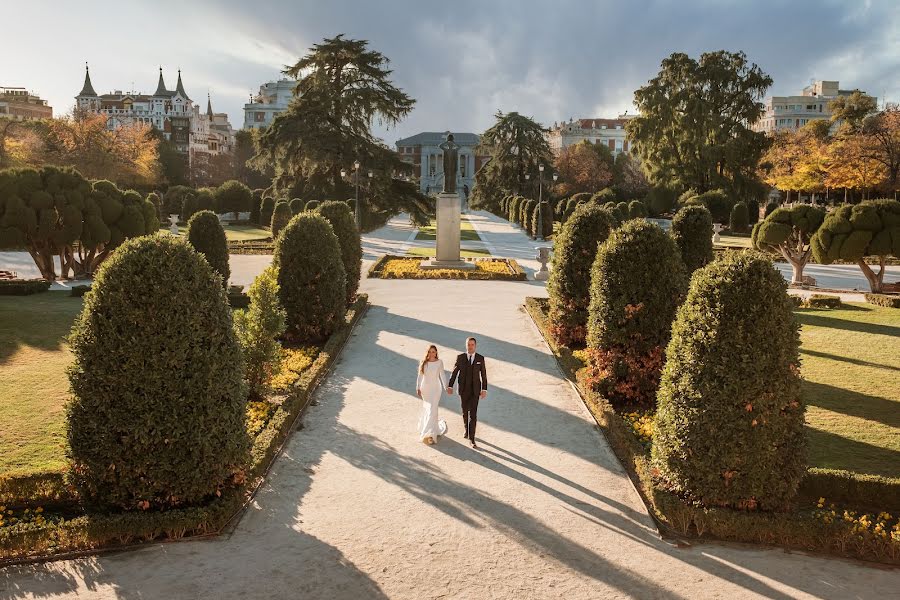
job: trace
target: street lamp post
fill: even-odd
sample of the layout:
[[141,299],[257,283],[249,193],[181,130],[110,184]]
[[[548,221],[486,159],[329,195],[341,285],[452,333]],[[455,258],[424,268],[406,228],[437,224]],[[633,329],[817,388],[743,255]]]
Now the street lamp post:
[[544,241],[543,232],[543,226],[542,219],[543,215],[542,194],[544,165],[542,163],[539,167],[539,197],[538,210],[537,239],[540,241]]
[[359,198],[359,173],[360,163],[357,159],[353,164],[354,169],[355,173],[356,195],[355,204],[355,219],[357,228],[360,229],[361,227],[361,218]]
[[[525,177],[526,181],[530,181],[530,173],[525,173]],[[527,230],[526,233],[528,233]],[[527,183],[526,186],[527,188]],[[523,228],[524,230],[524,227]]]

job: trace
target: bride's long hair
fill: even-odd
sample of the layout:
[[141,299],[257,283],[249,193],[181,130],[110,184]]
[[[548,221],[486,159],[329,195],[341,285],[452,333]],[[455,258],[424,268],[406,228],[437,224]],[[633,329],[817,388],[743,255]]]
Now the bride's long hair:
[[434,349],[436,361],[439,358],[438,353],[438,348],[434,345],[430,345],[426,351],[425,356],[420,365],[420,373],[425,374],[425,367],[428,361],[428,356],[433,348]]

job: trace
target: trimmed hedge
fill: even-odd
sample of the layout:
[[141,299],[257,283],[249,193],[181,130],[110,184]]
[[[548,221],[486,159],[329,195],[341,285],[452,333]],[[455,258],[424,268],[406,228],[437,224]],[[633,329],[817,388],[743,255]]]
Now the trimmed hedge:
[[764,211],[764,218],[766,218],[774,211],[779,208],[780,204],[775,202],[770,202],[766,204]]
[[345,268],[347,303],[352,302],[357,293],[361,276],[362,254],[361,237],[355,223],[354,215],[346,204],[338,201],[327,201],[316,207],[316,212],[322,215],[331,225],[337,237],[341,250],[341,259]]
[[710,212],[705,207],[697,205],[689,205],[679,210],[675,215],[672,222],[671,233],[680,251],[682,259],[689,273],[693,272],[711,262],[713,258],[713,245],[712,238],[713,234],[712,219]]
[[729,219],[729,228],[732,232],[741,233],[746,233],[749,229],[749,216],[747,204],[742,201],[738,202],[732,207]]
[[755,225],[759,220],[759,210],[760,206],[758,200],[752,200],[747,201],[747,206],[749,221],[749,225]]
[[278,235],[291,219],[293,215],[292,211],[288,202],[282,201],[275,204],[271,219],[270,226],[273,239],[277,239]]
[[266,196],[262,199],[260,209],[260,225],[269,226],[271,225],[272,215],[274,211],[275,203],[274,198]]
[[305,203],[299,198],[294,198],[288,203],[291,211],[292,215],[297,215],[305,210]]
[[734,201],[722,188],[705,192],[696,197],[697,201],[707,208],[710,212],[714,223],[724,224],[729,222],[731,212],[734,205]]
[[258,225],[262,224],[260,215],[262,199],[264,189],[257,189],[253,190],[250,211],[250,222]]
[[521,212],[521,223],[524,230],[529,236],[533,236],[532,217],[538,201],[531,199],[527,199],[523,205]]
[[12,280],[0,280],[0,295],[8,295],[21,296],[34,294],[47,291],[52,282],[42,279],[34,279],[30,280],[16,279]]
[[334,332],[341,323],[346,310],[346,275],[341,255],[340,243],[330,223],[320,214],[304,212],[292,218],[288,224],[276,239],[273,263],[277,268],[281,303],[286,312],[286,335],[294,341],[301,343],[323,341]]
[[614,403],[653,404],[663,362],[664,349],[669,340],[671,325],[677,308],[684,297],[688,284],[688,276],[675,242],[659,227],[644,220],[632,220],[614,230],[599,247],[592,268],[587,340],[591,366],[590,378],[596,390]]
[[316,200],[308,200],[304,206],[304,210],[308,211],[312,211],[319,207],[320,203],[320,201]]
[[839,308],[843,305],[839,296],[835,296],[819,294],[812,294],[803,301],[803,306],[807,308],[823,308],[834,309]]
[[[548,200],[541,203],[536,203],[531,216],[531,237],[536,238],[541,237],[547,240],[553,235],[553,210]],[[541,230],[539,230],[538,220],[539,210],[542,210],[541,220]]]
[[242,358],[232,327],[232,317],[221,281],[209,264],[185,242],[168,236],[134,238],[121,246],[101,268],[74,326],[70,342],[75,361],[69,372],[73,398],[67,406],[68,453],[72,466],[69,477],[84,502],[129,510],[193,505],[208,501],[224,488],[243,479],[249,445],[244,425],[245,391],[241,378]]
[[194,249],[206,258],[210,265],[222,277],[222,285],[227,287],[230,275],[229,257],[225,232],[216,214],[208,210],[204,210],[194,214],[188,223],[186,235],[187,240]]
[[628,218],[631,219],[645,218],[648,217],[648,212],[643,202],[639,200],[632,200],[628,205]]
[[675,206],[676,197],[674,192],[665,188],[656,187],[651,188],[644,200],[649,212],[653,216],[658,217],[670,213]]
[[805,469],[804,406],[801,393],[799,349],[799,327],[794,318],[785,281],[766,256],[757,252],[732,252],[694,273],[689,291],[675,319],[658,396],[658,406],[654,426],[652,459],[662,487],[706,507],[775,510],[786,510],[794,498]]
[[519,196],[515,196],[509,201],[508,220],[513,224],[517,223],[518,219],[519,209],[519,205],[523,199]]
[[900,296],[883,294],[866,293],[865,298],[866,302],[874,305],[892,308],[900,308]]
[[590,197],[590,201],[597,203],[602,205],[603,204],[611,202],[616,202],[617,198],[615,192],[610,188],[604,188],[604,189],[595,193]]
[[581,207],[562,225],[554,243],[553,265],[548,282],[548,293],[550,300],[550,332],[557,343],[569,346],[582,346],[585,342],[590,300],[591,270],[599,244],[605,241],[617,224],[611,214],[592,202]]

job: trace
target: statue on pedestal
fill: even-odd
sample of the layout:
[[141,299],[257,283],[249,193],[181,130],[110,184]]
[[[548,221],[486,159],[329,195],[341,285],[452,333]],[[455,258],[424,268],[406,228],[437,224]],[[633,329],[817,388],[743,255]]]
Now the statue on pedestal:
[[443,152],[443,175],[444,181],[442,193],[457,193],[457,173],[459,166],[459,145],[454,142],[453,134],[448,133],[446,141],[439,146]]

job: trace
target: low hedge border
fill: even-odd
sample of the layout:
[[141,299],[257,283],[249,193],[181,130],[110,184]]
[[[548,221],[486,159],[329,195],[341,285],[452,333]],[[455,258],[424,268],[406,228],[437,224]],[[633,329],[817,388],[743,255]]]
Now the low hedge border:
[[479,270],[460,270],[446,269],[422,270],[414,275],[406,277],[394,277],[385,273],[385,268],[389,262],[393,260],[416,261],[421,262],[426,257],[414,257],[395,255],[384,255],[371,266],[368,272],[368,278],[391,279],[437,279],[523,281],[527,281],[527,275],[523,268],[515,260],[495,257],[489,258],[463,259],[469,262],[491,261],[495,262],[504,261],[509,268],[509,273],[491,272]]
[[[900,565],[900,544],[868,534],[860,535],[853,530],[855,524],[838,517],[826,523],[816,514],[821,511],[784,513],[747,512],[721,508],[704,508],[686,503],[681,498],[654,485],[647,450],[628,423],[615,411],[610,403],[588,388],[576,373],[582,362],[568,348],[557,346],[547,332],[548,299],[526,297],[525,308],[556,357],[561,368],[574,385],[656,521],[661,533],[676,537],[697,538],[769,545]],[[900,510],[900,480],[833,470],[811,468],[801,483],[797,499],[801,504],[815,506],[821,497],[829,503],[838,503],[873,512]]]
[[[345,326],[331,336],[322,348],[310,367],[304,371],[253,442],[247,486],[229,490],[205,506],[146,513],[85,514],[60,522],[48,522],[44,525],[0,528],[0,566],[16,563],[73,557],[155,541],[172,541],[220,534],[238,519],[258,490],[295,426],[309,404],[315,390],[329,372],[368,305],[368,297],[361,293],[349,308],[345,318]],[[0,478],[0,504],[27,506],[37,506],[42,504],[75,506],[76,499],[72,491],[65,487],[63,473],[39,473]]]
[[250,240],[248,241],[228,241],[227,244],[228,253],[231,255],[269,255],[274,254],[274,242],[271,240]]
[[821,308],[836,309],[841,307],[842,303],[840,297],[820,294],[812,294],[803,301],[802,306],[806,308]]
[[870,293],[866,293],[864,296],[867,303],[879,306],[891,308],[900,308],[900,295],[894,295]]
[[50,281],[42,279],[5,279],[0,281],[0,295],[8,295],[21,296],[34,294],[47,291],[51,285]]

